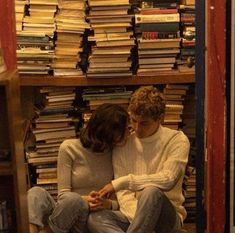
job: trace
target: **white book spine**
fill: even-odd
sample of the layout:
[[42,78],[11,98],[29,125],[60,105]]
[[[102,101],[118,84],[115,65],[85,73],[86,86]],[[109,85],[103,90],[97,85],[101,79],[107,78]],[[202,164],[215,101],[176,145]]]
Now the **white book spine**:
[[176,14],[163,14],[147,15],[136,14],[135,16],[135,20],[136,24],[145,23],[157,23],[174,22],[180,22],[180,17],[179,13],[174,13]]

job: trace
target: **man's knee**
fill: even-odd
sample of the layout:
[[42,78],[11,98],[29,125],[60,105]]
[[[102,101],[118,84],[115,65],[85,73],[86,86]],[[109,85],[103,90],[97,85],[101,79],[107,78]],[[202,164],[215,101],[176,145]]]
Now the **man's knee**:
[[145,189],[141,191],[139,200],[141,199],[145,199],[153,201],[152,202],[161,200],[164,196],[164,195],[163,191],[156,187],[150,186],[151,187],[146,187]]
[[97,233],[95,232],[100,232],[103,230],[99,228],[102,228],[103,224],[103,220],[105,219],[104,214],[105,213],[102,213],[106,211],[97,211],[99,212],[91,212],[88,217],[87,224],[89,231],[92,232]]

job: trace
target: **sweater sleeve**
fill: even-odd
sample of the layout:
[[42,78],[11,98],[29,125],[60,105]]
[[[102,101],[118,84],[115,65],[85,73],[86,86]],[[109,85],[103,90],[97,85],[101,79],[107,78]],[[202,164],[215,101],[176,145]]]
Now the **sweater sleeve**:
[[161,170],[153,174],[147,174],[139,175],[129,174],[122,177],[120,173],[118,178],[112,181],[115,191],[126,189],[133,191],[138,191],[144,189],[145,187],[152,186],[158,187],[164,191],[168,191],[172,189],[176,184],[180,177],[184,175],[186,165],[188,160],[189,147],[189,142],[186,136],[181,134],[177,134],[171,139],[166,147],[167,154],[168,152],[167,158]]
[[58,166],[57,172],[58,180],[58,191],[59,195],[64,192],[69,191],[71,191],[71,175],[73,160],[69,152],[69,146],[68,142],[64,141],[60,146],[59,150],[58,159]]

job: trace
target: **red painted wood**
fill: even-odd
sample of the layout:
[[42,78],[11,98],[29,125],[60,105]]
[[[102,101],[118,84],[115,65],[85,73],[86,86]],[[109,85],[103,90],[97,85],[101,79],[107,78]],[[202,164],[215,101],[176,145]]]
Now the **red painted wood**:
[[225,164],[226,146],[225,148],[226,136],[225,132],[226,130],[225,126],[226,102],[225,90],[226,80],[226,59],[225,55],[226,49],[226,30],[225,32],[226,24],[225,20],[226,18],[226,0],[208,0],[207,15],[208,22],[206,24],[208,56],[207,59],[207,79],[206,83],[207,102],[206,106],[207,130],[207,156],[208,160],[207,165],[207,188],[206,192],[207,194],[206,198],[207,204],[207,233],[224,233],[225,217]]
[[15,21],[14,4],[14,0],[0,0],[0,33],[1,47],[3,48],[5,61],[7,66],[8,70],[12,70],[16,69],[16,36]]

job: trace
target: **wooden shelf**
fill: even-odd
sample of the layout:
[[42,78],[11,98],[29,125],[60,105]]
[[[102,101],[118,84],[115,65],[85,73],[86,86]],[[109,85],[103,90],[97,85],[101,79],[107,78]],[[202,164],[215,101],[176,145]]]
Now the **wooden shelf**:
[[10,81],[12,76],[15,75],[16,71],[16,70],[14,71],[10,71],[12,72],[6,71],[2,73],[0,73],[0,86],[4,86],[8,85]]
[[86,78],[85,76],[73,77],[55,77],[47,75],[20,75],[20,85],[23,86],[94,86],[103,85],[101,86],[108,85],[147,85],[157,84],[176,83],[195,83],[195,73],[181,73],[176,71],[174,72],[160,73],[156,74],[152,73],[151,75],[139,76],[133,75],[132,77],[122,78],[124,77],[116,78]]
[[12,167],[11,161],[10,163],[9,161],[5,162],[1,161],[0,164],[0,176],[3,176],[12,175],[13,172]]

